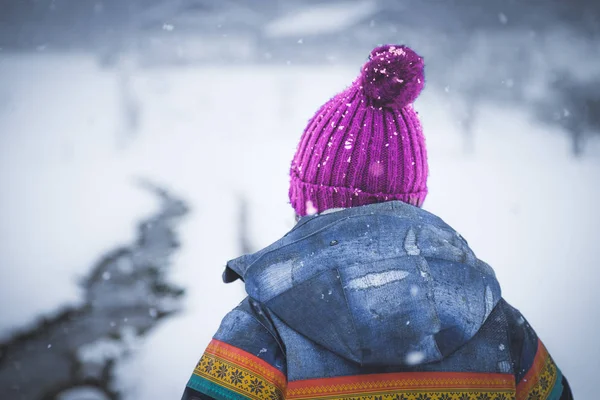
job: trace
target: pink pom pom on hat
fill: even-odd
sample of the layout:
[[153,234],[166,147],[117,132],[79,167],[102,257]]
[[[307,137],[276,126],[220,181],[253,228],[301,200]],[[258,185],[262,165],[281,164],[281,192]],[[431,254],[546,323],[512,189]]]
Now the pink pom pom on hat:
[[420,207],[423,203],[427,194],[427,184],[428,168],[425,141],[418,116],[412,105],[424,87],[424,60],[408,47],[400,45],[384,45],[374,49],[359,76],[348,88],[334,97],[321,107],[309,122],[302,136],[291,165],[289,197],[294,210],[301,216],[319,213],[332,208],[345,208],[392,200],[398,200]]

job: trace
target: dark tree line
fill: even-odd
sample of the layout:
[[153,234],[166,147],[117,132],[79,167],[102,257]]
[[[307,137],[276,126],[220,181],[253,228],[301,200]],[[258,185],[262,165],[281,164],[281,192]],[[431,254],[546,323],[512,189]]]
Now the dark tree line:
[[[553,66],[550,53],[563,51],[560,47],[551,48],[543,41],[561,28],[571,33],[574,42],[600,43],[600,0],[549,0],[541,2],[513,0],[450,0],[442,2],[430,0],[377,1],[377,10],[351,25],[334,32],[303,37],[299,46],[297,37],[270,37],[264,28],[275,19],[324,2],[319,0],[268,0],[259,2],[244,0],[10,0],[0,2],[0,47],[2,51],[76,48],[96,52],[101,65],[119,70],[125,130],[133,134],[137,129],[140,111],[122,55],[126,53],[138,68],[167,63],[175,65],[201,62],[252,63],[300,63],[361,62],[374,43],[406,42],[421,51],[428,61],[428,80],[439,87],[446,87],[468,150],[472,150],[479,107],[488,102],[511,102],[527,109],[543,122],[561,129],[572,138],[574,155],[582,155],[586,140],[598,131],[596,101],[599,76],[583,78],[574,72],[581,62],[593,62],[593,54],[581,54],[558,76],[546,81],[550,99],[533,99],[527,96],[527,83],[546,71],[559,70],[564,66]],[[180,51],[188,40],[202,42],[207,48]],[[236,50],[235,38],[244,38],[248,46],[246,53]],[[545,51],[546,63],[538,64],[534,52]],[[221,51],[220,58],[213,51]]]

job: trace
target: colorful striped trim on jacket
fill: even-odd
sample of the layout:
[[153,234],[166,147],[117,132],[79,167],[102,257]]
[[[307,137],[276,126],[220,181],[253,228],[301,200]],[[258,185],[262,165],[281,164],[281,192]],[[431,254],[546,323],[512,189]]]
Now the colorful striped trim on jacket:
[[413,372],[374,374],[293,381],[288,384],[282,372],[261,359],[236,347],[217,340],[212,340],[198,364],[187,386],[195,391],[206,395],[198,398],[237,400],[277,400],[282,399],[299,400],[318,399],[339,400],[481,400],[567,400],[572,398],[569,389],[565,387],[562,375],[541,341],[538,341],[538,349],[532,366],[516,387],[513,374],[466,373],[444,372]]
[[513,376],[508,374],[462,373],[435,372],[407,372],[363,375],[289,382],[286,399],[302,400],[317,399],[395,400],[400,399],[447,400],[478,399],[501,400],[514,399],[515,385]]
[[284,399],[286,384],[286,377],[278,370],[259,358],[226,343],[213,339],[198,363],[187,386],[202,393],[221,399],[251,399],[255,400],[264,399],[274,400],[279,399]]

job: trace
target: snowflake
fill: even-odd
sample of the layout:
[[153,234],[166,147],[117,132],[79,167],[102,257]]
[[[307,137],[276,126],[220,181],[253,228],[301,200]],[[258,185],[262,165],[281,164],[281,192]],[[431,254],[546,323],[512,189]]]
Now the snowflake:
[[218,368],[217,375],[218,377],[222,379],[227,375],[228,371],[228,367],[226,365],[222,365]]
[[237,370],[233,371],[230,375],[230,379],[231,381],[234,385],[238,385],[241,384],[243,380],[243,376],[242,372],[236,369]]
[[262,392],[265,387],[263,383],[257,378],[253,380],[252,380],[249,385],[250,391],[257,394]]

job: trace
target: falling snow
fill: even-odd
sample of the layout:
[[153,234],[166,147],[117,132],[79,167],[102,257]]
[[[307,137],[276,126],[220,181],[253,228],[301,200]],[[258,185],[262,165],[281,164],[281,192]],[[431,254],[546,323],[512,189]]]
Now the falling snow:
[[425,354],[422,352],[418,351],[415,351],[408,353],[405,360],[407,365],[417,365],[421,363],[425,358]]

